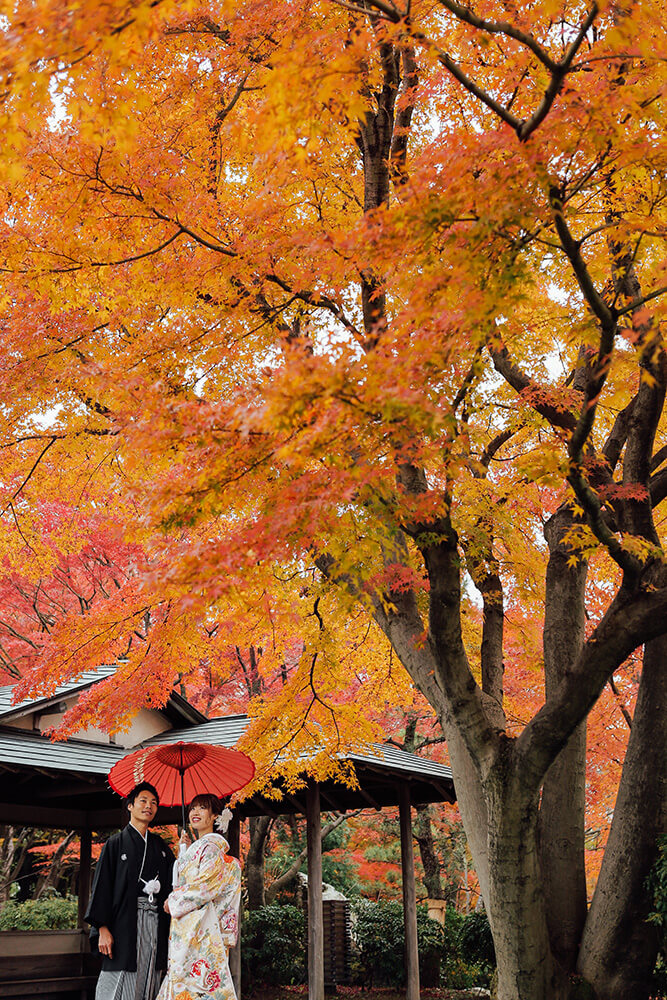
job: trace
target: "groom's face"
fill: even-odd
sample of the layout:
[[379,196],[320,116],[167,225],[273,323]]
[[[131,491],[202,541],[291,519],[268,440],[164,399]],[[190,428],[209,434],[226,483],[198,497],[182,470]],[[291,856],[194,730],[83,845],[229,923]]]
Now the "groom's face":
[[148,790],[141,790],[132,803],[128,804],[128,809],[131,819],[140,824],[146,824],[152,822],[156,814],[158,806],[157,798]]

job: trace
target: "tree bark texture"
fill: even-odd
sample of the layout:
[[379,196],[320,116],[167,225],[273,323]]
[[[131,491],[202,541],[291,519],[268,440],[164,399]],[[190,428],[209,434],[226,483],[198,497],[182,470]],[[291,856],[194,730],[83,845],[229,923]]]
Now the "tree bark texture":
[[649,995],[649,980],[655,963],[659,941],[658,927],[645,921],[652,905],[644,885],[657,856],[657,839],[667,828],[667,779],[665,775],[665,748],[667,744],[667,685],[664,680],[667,661],[667,636],[647,644],[636,707],[610,834],[582,942],[579,970],[605,1000],[645,1000]]
[[424,871],[424,882],[428,898],[439,899],[443,898],[442,882],[440,872],[441,867],[435,848],[431,818],[431,810],[429,806],[416,806],[416,815],[414,825],[414,836],[418,845]]
[[31,827],[23,827],[17,833],[15,827],[8,825],[3,825],[0,829],[0,834],[2,838],[2,846],[0,850],[0,904],[7,901],[12,884],[19,875],[28,850],[36,838],[37,831]]
[[256,910],[265,905],[265,848],[271,819],[267,816],[249,818],[250,843],[246,858],[246,880],[248,896],[248,910]]
[[527,795],[513,766],[511,746],[508,740],[506,753],[499,754],[498,764],[488,779],[485,789],[489,802],[489,889],[486,901],[498,962],[498,998],[504,1000],[542,1000],[559,997],[559,990],[549,939],[537,833],[538,795]]
[[[541,862],[550,940],[555,957],[568,972],[574,972],[587,911],[586,877],[584,863],[586,736],[586,724],[582,722],[547,772],[543,788],[540,811],[540,832]],[[546,591],[549,596],[545,609],[543,640],[546,694],[547,700],[579,656],[583,643],[585,626],[584,601],[587,567],[582,560],[570,566],[571,549],[565,543],[566,532],[575,524],[571,509],[564,506],[559,509],[546,525],[545,534],[550,552],[546,575]]]

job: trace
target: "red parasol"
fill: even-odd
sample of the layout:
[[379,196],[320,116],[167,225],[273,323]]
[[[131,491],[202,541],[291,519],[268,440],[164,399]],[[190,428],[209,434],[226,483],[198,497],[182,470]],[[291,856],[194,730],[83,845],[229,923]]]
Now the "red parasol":
[[126,796],[139,782],[146,781],[156,787],[161,805],[170,806],[181,804],[183,812],[183,826],[185,826],[185,803],[198,794],[206,792],[224,797],[246,785],[254,777],[255,767],[253,761],[245,754],[239,751],[209,744],[176,742],[141,749],[129,754],[114,765],[109,774],[109,782],[113,790],[122,796]]

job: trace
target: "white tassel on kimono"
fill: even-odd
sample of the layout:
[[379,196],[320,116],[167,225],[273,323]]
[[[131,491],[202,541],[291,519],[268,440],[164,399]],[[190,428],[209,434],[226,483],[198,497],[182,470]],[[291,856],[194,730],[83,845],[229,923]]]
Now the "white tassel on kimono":
[[160,892],[161,886],[159,879],[155,878],[146,882],[142,891],[148,895],[150,904],[154,902],[154,896]]

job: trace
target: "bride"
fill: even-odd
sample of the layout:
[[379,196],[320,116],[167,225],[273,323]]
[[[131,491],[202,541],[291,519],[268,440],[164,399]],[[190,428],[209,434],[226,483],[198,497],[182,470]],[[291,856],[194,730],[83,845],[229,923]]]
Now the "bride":
[[228,950],[236,943],[241,886],[241,871],[239,862],[227,854],[229,845],[222,835],[214,830],[214,826],[226,829],[220,800],[215,795],[201,794],[194,798],[188,808],[189,823],[198,838],[189,846],[182,840],[180,855],[174,866],[174,888],[164,905],[165,911],[171,914],[168,973],[156,1000],[199,1000],[203,996],[215,1000],[237,1000],[229,968]]

